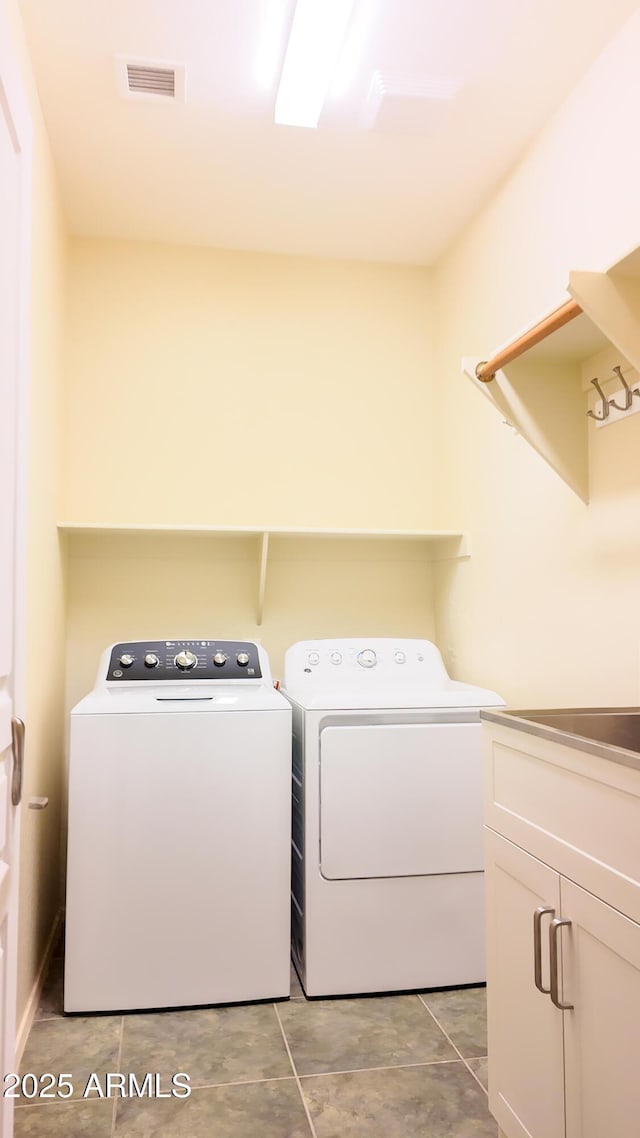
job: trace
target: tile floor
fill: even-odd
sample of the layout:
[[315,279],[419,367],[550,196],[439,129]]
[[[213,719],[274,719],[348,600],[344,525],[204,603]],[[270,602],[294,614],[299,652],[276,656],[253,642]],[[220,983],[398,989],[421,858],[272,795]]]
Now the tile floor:
[[[473,988],[406,995],[306,1001],[292,968],[292,998],[286,1002],[155,1013],[64,1017],[62,1013],[62,958],[59,950],[54,957],[21,1065],[22,1073],[64,1072],[73,1075],[74,1097],[17,1104],[15,1138],[280,1138],[495,1138],[498,1129],[487,1110],[485,990]],[[133,1072],[140,1083],[147,1072],[161,1075],[160,1089],[166,1093],[173,1073],[187,1072],[193,1089],[190,1097],[82,1097],[90,1074],[112,1072]]]

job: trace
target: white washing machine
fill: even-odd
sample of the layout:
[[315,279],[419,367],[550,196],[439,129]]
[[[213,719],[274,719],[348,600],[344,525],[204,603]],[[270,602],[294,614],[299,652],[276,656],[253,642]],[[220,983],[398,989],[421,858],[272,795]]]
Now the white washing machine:
[[273,687],[267,654],[254,643],[210,640],[120,642],[106,651],[101,659],[95,689],[73,709],[71,716],[64,1006],[67,1012],[173,1007],[288,997],[290,986],[290,832],[291,708]]
[[503,705],[502,699],[492,691],[450,680],[437,647],[426,640],[362,639],[300,642],[285,654],[285,691],[293,710],[292,947],[304,989],[308,996],[350,994],[472,984],[485,980],[480,707]]

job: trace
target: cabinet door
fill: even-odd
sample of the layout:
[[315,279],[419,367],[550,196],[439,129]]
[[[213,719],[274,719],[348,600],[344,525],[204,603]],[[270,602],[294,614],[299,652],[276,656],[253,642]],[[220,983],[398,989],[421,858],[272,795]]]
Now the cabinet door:
[[[485,868],[487,912],[487,959],[489,1106],[498,1123],[510,1138],[564,1138],[563,1013],[554,1007],[548,995],[541,993],[534,984],[534,911],[541,906],[552,906],[556,916],[560,914],[560,877],[553,870],[505,839],[486,829]],[[542,986],[549,988],[548,928],[553,913],[545,916],[541,923],[542,963]]]
[[589,893],[563,878],[561,882],[562,916],[571,920],[571,925],[561,930],[564,980],[564,1001],[574,1005],[573,1011],[564,1012],[567,1138],[603,1138],[606,1134],[619,1138],[637,1138],[640,1131],[640,1079],[638,1061],[640,1053],[640,926]]

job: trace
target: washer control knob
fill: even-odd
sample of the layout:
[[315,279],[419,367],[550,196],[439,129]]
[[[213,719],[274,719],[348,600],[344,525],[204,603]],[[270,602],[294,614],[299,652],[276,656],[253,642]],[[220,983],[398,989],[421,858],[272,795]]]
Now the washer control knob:
[[132,654],[128,653],[123,653],[119,659],[120,666],[124,668],[128,668],[132,666],[134,662],[135,658]]
[[309,653],[307,658],[309,664],[314,666],[318,664],[320,660],[319,653],[315,651]]
[[363,667],[367,668],[371,668],[375,666],[377,662],[376,653],[370,649],[365,649],[358,654],[357,659],[358,663]]
[[342,654],[338,651],[332,651],[330,654],[330,659],[332,664],[337,665],[341,664],[342,660]]
[[406,661],[406,654],[402,651],[396,651],[394,655],[394,659],[396,663],[400,664],[404,664]]
[[174,657],[174,662],[179,669],[185,671],[193,669],[197,664],[197,656],[189,650],[182,650]]
[[213,659],[214,664],[218,667],[224,666],[226,662],[227,658],[226,654],[222,652],[215,652]]
[[245,652],[237,653],[237,664],[244,667],[244,666],[248,665],[250,659],[249,655]]
[[154,653],[147,653],[144,658],[144,663],[146,667],[150,668],[154,668],[158,666],[160,662],[159,657]]

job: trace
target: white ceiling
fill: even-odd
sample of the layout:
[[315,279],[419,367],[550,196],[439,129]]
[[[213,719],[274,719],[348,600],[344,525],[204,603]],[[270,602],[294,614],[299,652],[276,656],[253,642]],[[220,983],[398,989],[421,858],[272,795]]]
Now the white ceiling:
[[[421,264],[431,264],[509,170],[605,44],[637,6],[636,0],[395,0],[356,0],[340,60],[317,131],[273,125],[273,107],[295,0],[19,0],[71,231],[79,235],[145,239],[230,248]],[[373,72],[378,70],[414,80],[457,80],[461,91],[430,128],[415,134],[370,130],[362,122]],[[115,56],[186,65],[186,102],[123,99],[116,86]]]

